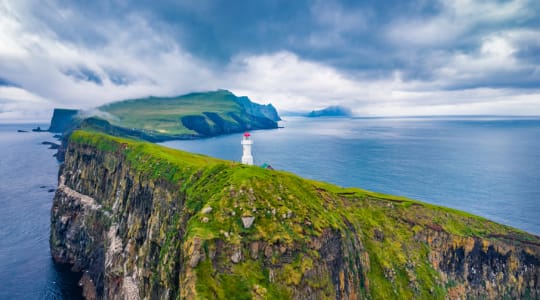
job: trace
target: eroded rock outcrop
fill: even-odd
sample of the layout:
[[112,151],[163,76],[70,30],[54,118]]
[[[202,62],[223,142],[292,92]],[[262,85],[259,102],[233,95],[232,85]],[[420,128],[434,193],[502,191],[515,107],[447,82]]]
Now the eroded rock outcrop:
[[[431,299],[486,298],[540,298],[540,238],[470,215],[405,199],[308,181],[289,174],[252,167],[95,133],[75,132],[70,139],[51,213],[51,252],[57,262],[72,264],[74,270],[83,272],[82,284],[88,299],[158,299],[235,298],[270,299],[281,298],[304,299],[419,298]],[[256,220],[246,227],[245,215]]]

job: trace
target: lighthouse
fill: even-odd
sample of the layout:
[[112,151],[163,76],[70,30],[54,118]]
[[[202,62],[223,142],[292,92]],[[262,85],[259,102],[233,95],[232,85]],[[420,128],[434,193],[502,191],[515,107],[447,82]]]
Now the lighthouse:
[[243,136],[241,143],[243,147],[243,154],[241,160],[242,164],[253,165],[253,157],[251,153],[251,149],[253,142],[250,137],[251,137],[250,133],[246,132]]

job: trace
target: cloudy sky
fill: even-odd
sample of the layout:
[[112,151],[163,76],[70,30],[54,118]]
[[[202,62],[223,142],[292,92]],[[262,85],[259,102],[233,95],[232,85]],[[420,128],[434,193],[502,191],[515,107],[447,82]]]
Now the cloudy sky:
[[271,102],[281,110],[310,110],[336,104],[347,105],[360,115],[514,114],[521,115],[540,115],[540,0],[497,1],[471,0],[354,1],[254,0],[237,1],[215,0],[154,1],[100,0],[91,1],[35,0],[0,0],[0,122],[49,120],[52,107],[90,108],[115,100],[153,95],[172,95],[223,88],[261,103]]

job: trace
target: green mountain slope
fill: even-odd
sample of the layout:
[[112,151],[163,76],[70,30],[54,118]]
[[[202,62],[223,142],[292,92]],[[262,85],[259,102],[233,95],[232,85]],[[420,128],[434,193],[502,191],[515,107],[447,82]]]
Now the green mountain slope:
[[536,298],[540,296],[540,238],[469,214],[400,197],[379,194],[359,189],[346,189],[321,182],[307,180],[286,172],[268,170],[166,148],[153,144],[112,137],[99,133],[77,131],[71,137],[52,210],[51,252],[56,261],[74,264],[73,269],[85,271],[82,281],[86,295],[116,299],[129,298],[202,299],[399,299],[490,298]]
[[[148,133],[153,133],[157,136],[166,136],[191,135],[210,136],[252,129],[278,128],[276,122],[279,118],[278,114],[268,116],[264,114],[269,107],[275,112],[272,106],[265,106],[253,103],[246,97],[238,97],[226,90],[219,90],[213,92],[195,93],[174,97],[153,97],[116,102],[100,107],[101,111],[108,113],[105,118],[111,125],[128,129],[136,129]],[[261,112],[262,108],[266,108]]]
[[252,102],[247,96],[238,97],[226,90],[196,93],[173,97],[152,97],[115,102],[96,108],[98,110],[84,111],[65,109],[55,109],[49,130],[53,132],[64,133],[67,137],[71,131],[77,128],[83,128],[105,132],[116,136],[134,138],[155,142],[176,139],[189,139],[201,137],[206,137],[257,129],[270,129],[277,128],[277,122],[280,118],[276,110],[271,104],[263,105]]

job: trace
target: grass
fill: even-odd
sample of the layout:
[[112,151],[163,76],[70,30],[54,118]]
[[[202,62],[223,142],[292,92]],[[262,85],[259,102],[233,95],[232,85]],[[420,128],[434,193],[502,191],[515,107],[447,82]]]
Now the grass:
[[[185,226],[184,243],[197,238],[203,241],[204,249],[216,249],[218,241],[224,242],[227,247],[237,247],[248,257],[250,242],[261,242],[271,246],[285,247],[292,258],[292,264],[282,264],[280,254],[275,252],[271,258],[245,259],[237,265],[229,261],[230,253],[224,252],[214,260],[205,259],[196,266],[197,281],[196,290],[202,298],[226,299],[238,294],[238,299],[249,299],[256,294],[264,298],[287,298],[292,290],[303,284],[325,292],[332,297],[333,285],[330,278],[309,279],[306,275],[318,265],[324,264],[320,253],[308,245],[329,230],[340,235],[344,244],[359,240],[364,250],[347,254],[348,272],[359,272],[356,277],[364,277],[369,286],[362,286],[361,291],[371,298],[417,298],[421,299],[444,298],[449,285],[442,282],[438,272],[428,259],[429,248],[426,243],[416,240],[415,235],[425,230],[441,231],[460,237],[481,237],[493,239],[497,236],[511,236],[518,240],[536,239],[526,233],[465,212],[429,204],[402,197],[381,194],[355,188],[343,188],[323,182],[303,179],[288,172],[274,171],[172,149],[149,143],[125,139],[94,132],[76,131],[71,135],[71,143],[93,147],[125,158],[130,167],[145,177],[168,181],[185,195],[183,214],[192,216]],[[165,256],[171,247],[180,247],[172,243],[173,237],[168,232],[165,236],[161,257]],[[251,228],[243,228],[241,216],[255,216],[255,222]],[[364,270],[355,270],[354,264],[361,260]],[[273,282],[269,279],[272,270],[280,280]],[[213,210],[203,215],[201,210],[208,205]],[[382,232],[383,238],[374,238],[374,231]]]
[[[174,97],[152,97],[122,101],[113,103],[100,107],[99,109],[110,114],[110,116],[106,118],[111,124],[126,128],[134,128],[166,134],[176,135],[181,134],[194,134],[195,132],[185,127],[181,121],[182,117],[190,115],[197,115],[204,116],[202,112],[215,112],[224,119],[232,122],[236,122],[227,114],[231,112],[241,115],[242,108],[238,103],[233,100],[237,97],[227,91],[220,90],[220,91],[204,93],[194,93],[182,96]],[[207,122],[212,126],[215,125],[211,119],[205,117]]]

